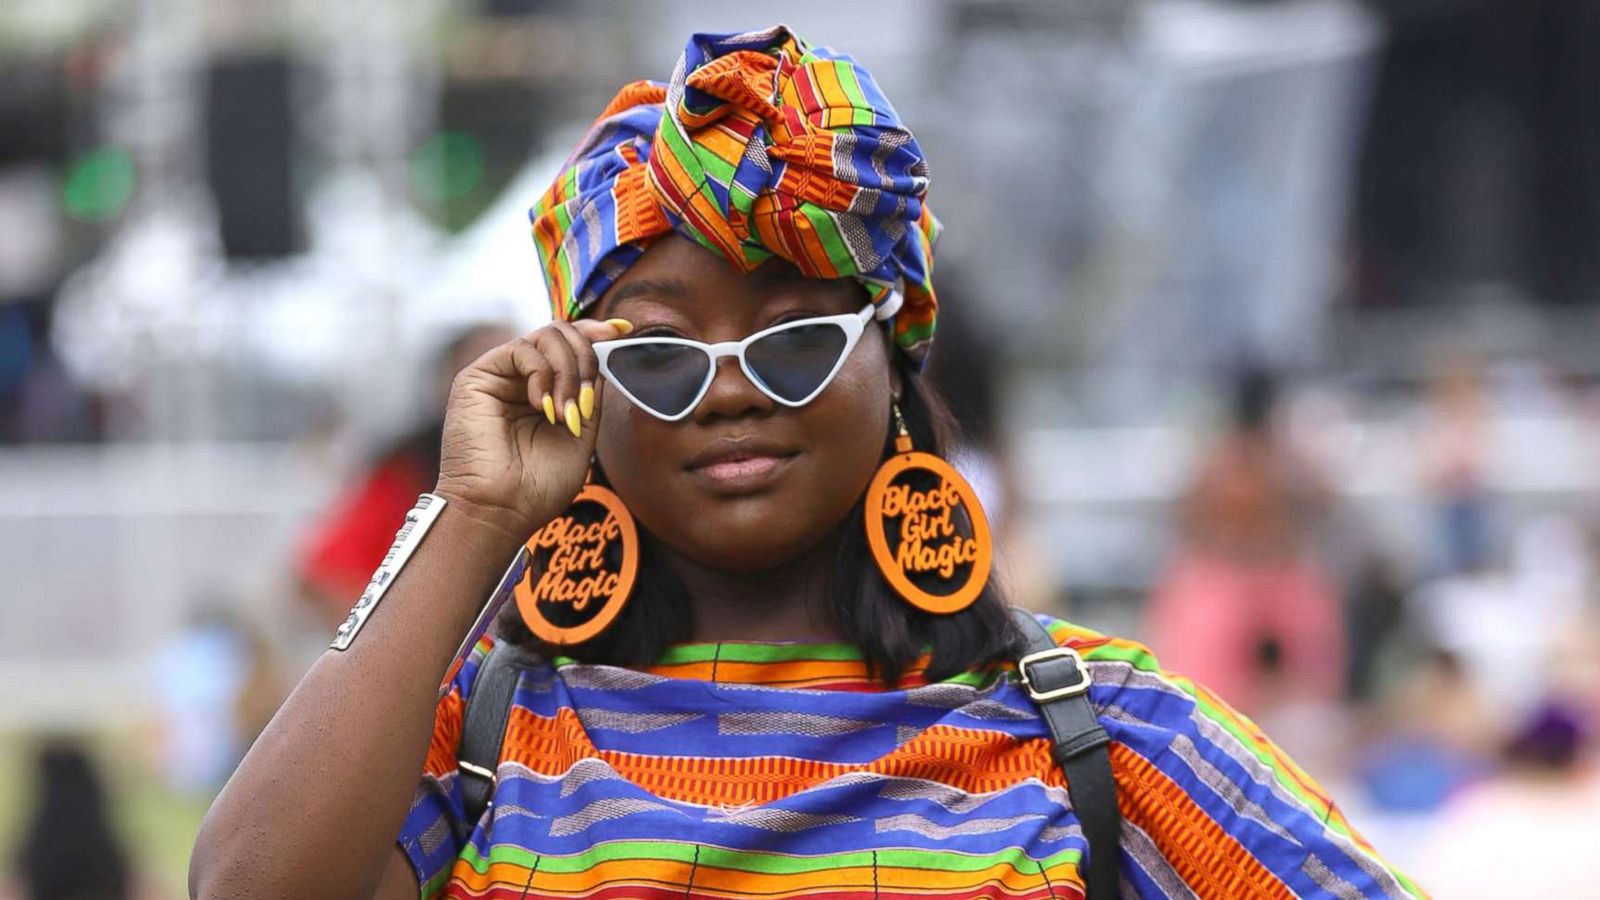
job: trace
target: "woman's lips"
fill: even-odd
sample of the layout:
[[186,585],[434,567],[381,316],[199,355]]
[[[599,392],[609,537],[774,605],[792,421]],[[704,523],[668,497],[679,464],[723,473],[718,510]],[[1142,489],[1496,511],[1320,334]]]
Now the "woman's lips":
[[704,486],[715,492],[735,494],[756,492],[767,487],[780,477],[793,456],[756,455],[742,458],[721,460],[690,468],[690,473]]

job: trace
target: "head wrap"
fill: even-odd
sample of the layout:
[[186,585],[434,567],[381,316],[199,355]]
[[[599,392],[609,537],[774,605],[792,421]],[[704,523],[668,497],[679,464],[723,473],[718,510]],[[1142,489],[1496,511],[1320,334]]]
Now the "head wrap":
[[866,70],[848,56],[810,46],[782,25],[762,31],[728,35],[692,36],[668,84],[644,80],[623,87],[591,127],[551,187],[529,213],[555,316],[570,321],[595,303],[656,237],[675,230],[747,272],[774,256],[789,260],[808,278],[854,277],[864,284],[881,320],[893,317],[893,340],[920,366],[934,329],[937,302],[931,280],[932,249],[941,226],[925,204],[929,168],[916,141]]

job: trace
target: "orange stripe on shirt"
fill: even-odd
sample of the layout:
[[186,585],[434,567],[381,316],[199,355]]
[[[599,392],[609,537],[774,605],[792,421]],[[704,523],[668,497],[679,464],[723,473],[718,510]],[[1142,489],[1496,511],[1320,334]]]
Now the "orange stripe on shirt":
[[429,776],[440,778],[457,770],[457,749],[459,745],[463,726],[463,703],[458,692],[452,689],[436,706],[436,719],[429,748],[424,763],[424,771]]
[[560,708],[554,717],[538,716],[521,707],[514,707],[508,724],[502,761],[514,761],[546,776],[561,776],[582,758],[598,758],[632,783],[664,799],[705,805],[722,804],[771,803],[837,777],[857,772],[930,780],[974,794],[1000,791],[1033,776],[1049,785],[1062,786],[1065,782],[1051,756],[1051,742],[1044,737],[1020,742],[1001,732],[936,725],[877,760],[863,764],[834,763],[782,756],[717,759],[648,755],[596,748],[570,708]]
[[1249,900],[1253,898],[1293,898],[1291,890],[1214,820],[1180,787],[1141,755],[1123,745],[1111,743],[1111,756],[1117,783],[1118,804],[1124,819],[1144,830],[1187,885],[1203,900]]

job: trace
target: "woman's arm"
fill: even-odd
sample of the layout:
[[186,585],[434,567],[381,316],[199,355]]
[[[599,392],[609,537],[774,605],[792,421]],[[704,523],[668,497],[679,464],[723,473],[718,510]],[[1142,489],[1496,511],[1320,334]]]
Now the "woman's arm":
[[[447,504],[348,650],[325,652],[298,685],[230,779],[205,819],[191,859],[190,892],[195,898],[299,897],[370,898],[383,880],[385,897],[394,881],[394,846],[424,767],[434,723],[438,687],[476,613],[526,537],[567,508],[581,487],[592,459],[602,396],[592,341],[621,336],[631,325],[623,321],[556,323],[489,351],[456,376],[445,419],[438,487]],[[566,409],[566,422],[559,425],[554,409]]]
[[372,894],[373,900],[418,900],[420,891],[412,864],[405,852],[397,847],[391,852],[383,869],[382,877],[377,890]]
[[191,859],[190,888],[192,897],[372,897],[386,869],[405,857],[393,849],[421,770],[433,727],[438,686],[474,616],[521,543],[509,532],[479,520],[449,503],[349,649],[326,652],[308,672],[251,749],[206,816]]

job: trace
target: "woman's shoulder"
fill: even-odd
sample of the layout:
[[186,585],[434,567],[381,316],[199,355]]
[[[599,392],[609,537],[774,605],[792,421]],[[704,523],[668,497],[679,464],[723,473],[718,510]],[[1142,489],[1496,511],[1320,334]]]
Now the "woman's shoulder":
[[1091,683],[1089,698],[1114,740],[1123,734],[1137,733],[1142,740],[1130,742],[1149,750],[1159,749],[1149,745],[1153,739],[1162,743],[1183,735],[1228,736],[1222,743],[1243,757],[1277,756],[1285,764],[1292,765],[1273,748],[1255,723],[1195,680],[1162,667],[1157,655],[1142,642],[1105,633],[1057,616],[1034,614],[1059,646],[1075,649],[1088,667]]
[[[1111,755],[1124,819],[1136,827],[1136,843],[1148,843],[1187,878],[1228,868],[1261,885],[1288,886],[1295,895],[1330,894],[1369,897],[1421,897],[1417,887],[1382,859],[1351,825],[1319,784],[1270,740],[1252,720],[1191,679],[1163,669],[1152,650],[1137,641],[1111,636],[1060,618],[1040,614],[1039,619],[1059,645],[1077,650],[1091,673],[1090,702],[1111,739]],[[1209,835],[1215,840],[1195,842],[1195,835]]]
[[[1192,682],[1162,669],[1154,653],[1141,642],[1105,633],[1070,620],[1044,613],[1034,612],[1033,616],[1047,630],[1057,646],[1071,648],[1090,666],[1097,683],[1105,683],[1106,679],[1119,671],[1139,672],[1193,688]],[[1126,679],[1114,679],[1120,683]]]
[[1255,723],[1194,679],[1163,667],[1155,651],[1140,641],[1101,632],[1069,620],[1043,614],[1035,614],[1058,645],[1076,650],[1086,665],[1092,683],[1087,696],[1113,740],[1146,754],[1163,753],[1173,743],[1192,744],[1195,737],[1208,749],[1243,758],[1271,758],[1284,769],[1297,768],[1273,746]]

